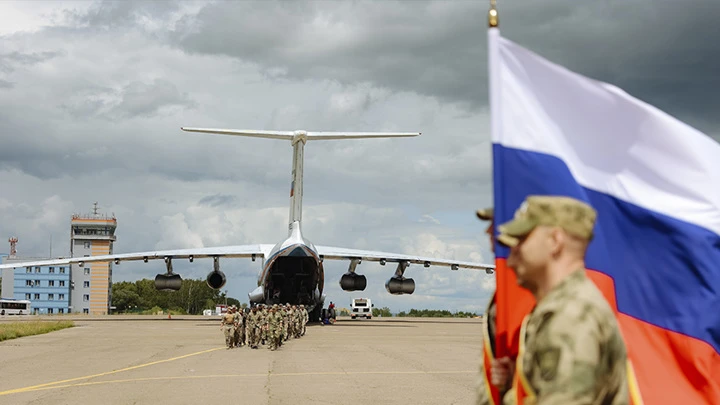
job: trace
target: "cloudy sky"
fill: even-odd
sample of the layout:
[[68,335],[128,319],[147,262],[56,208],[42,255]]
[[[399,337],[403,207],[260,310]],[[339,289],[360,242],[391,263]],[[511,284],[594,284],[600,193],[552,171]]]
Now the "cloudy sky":
[[[69,216],[89,212],[96,200],[102,212],[118,217],[116,252],[276,242],[286,236],[292,154],[288,142],[181,132],[180,126],[287,130],[422,131],[421,138],[308,143],[305,152],[304,233],[315,244],[492,262],[483,225],[474,216],[474,210],[492,202],[491,165],[487,100],[486,1],[299,2],[150,2],[0,2],[0,237],[18,236],[20,256],[48,256],[52,237],[53,255],[69,254]],[[720,107],[720,2],[655,0],[577,2],[569,0],[499,2],[502,35],[580,73],[617,85],[720,140]],[[411,266],[407,273],[418,284],[414,296],[391,297],[383,285],[395,268],[363,263],[357,271],[368,276],[366,295],[398,312],[413,307],[480,311],[486,303],[495,279],[483,273]],[[259,262],[241,259],[223,262],[229,294],[244,301],[256,282]],[[114,281],[152,278],[165,267],[159,263],[126,263],[114,269]],[[337,283],[348,263],[336,262],[326,267],[328,298],[345,307],[354,294],[342,292]],[[208,260],[174,265],[184,277],[204,277],[212,265]]]

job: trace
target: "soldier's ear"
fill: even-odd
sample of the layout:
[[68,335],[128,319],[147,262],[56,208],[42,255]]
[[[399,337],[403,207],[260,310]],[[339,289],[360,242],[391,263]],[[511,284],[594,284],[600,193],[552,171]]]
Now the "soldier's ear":
[[566,241],[567,236],[561,228],[557,227],[554,227],[549,230],[548,235],[549,249],[551,256],[557,256],[561,252]]

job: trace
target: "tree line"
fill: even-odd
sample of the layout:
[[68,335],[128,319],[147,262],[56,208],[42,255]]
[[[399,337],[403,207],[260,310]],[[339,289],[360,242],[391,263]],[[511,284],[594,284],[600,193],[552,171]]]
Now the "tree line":
[[217,304],[237,305],[239,307],[248,305],[242,304],[237,299],[228,297],[220,290],[216,290],[209,287],[204,279],[184,279],[179,291],[158,291],[154,285],[154,280],[143,279],[133,282],[116,282],[112,284],[112,301],[111,305],[115,307],[114,313],[156,313],[161,310],[176,314],[201,315],[204,309],[214,309]]
[[[116,282],[112,284],[112,301],[111,305],[115,307],[113,313],[154,314],[161,311],[177,314],[200,315],[204,309],[213,309],[220,304],[235,305],[239,307],[247,307],[246,303],[241,303],[235,298],[227,297],[223,291],[210,288],[204,279],[184,279],[179,291],[158,291],[154,285],[154,280],[143,279],[133,282]],[[474,317],[478,315],[471,312],[427,309],[412,309],[394,313],[387,307],[372,308],[373,317],[442,317],[465,318]],[[350,316],[349,310],[345,308],[337,308],[337,314],[341,316]]]
[[[477,313],[460,311],[452,312],[447,310],[417,309],[412,309],[408,311],[402,311],[395,314],[387,307],[380,308],[373,308],[372,311],[373,317],[441,317],[464,318],[470,318],[478,316]],[[337,315],[344,316],[350,316],[350,311],[345,308],[340,308]]]

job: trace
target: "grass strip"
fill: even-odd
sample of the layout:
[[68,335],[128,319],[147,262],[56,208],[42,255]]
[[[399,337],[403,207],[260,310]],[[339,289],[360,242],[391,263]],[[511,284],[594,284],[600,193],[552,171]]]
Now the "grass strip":
[[27,322],[18,322],[0,323],[0,341],[4,341],[21,337],[48,333],[54,331],[72,327],[74,326],[74,321],[29,321]]

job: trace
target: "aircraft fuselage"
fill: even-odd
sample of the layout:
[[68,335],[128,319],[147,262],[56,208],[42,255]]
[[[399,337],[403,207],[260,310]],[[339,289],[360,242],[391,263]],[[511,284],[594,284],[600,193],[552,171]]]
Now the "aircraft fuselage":
[[292,305],[304,304],[309,313],[315,311],[318,315],[325,298],[323,293],[324,283],[324,271],[322,261],[313,244],[302,236],[300,222],[296,221],[290,225],[290,234],[288,238],[274,246],[264,263],[258,278],[258,286],[249,296],[251,304],[283,304],[288,303]]

